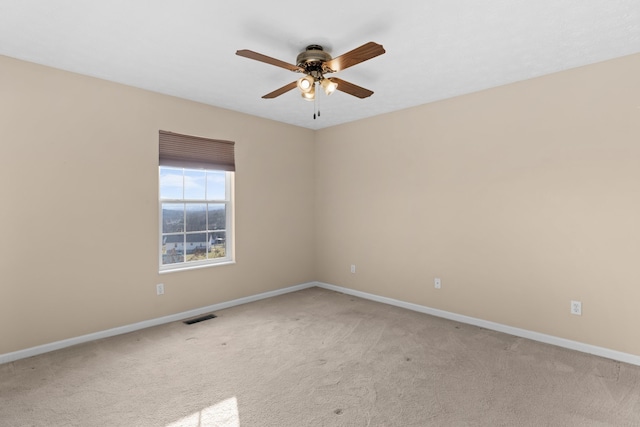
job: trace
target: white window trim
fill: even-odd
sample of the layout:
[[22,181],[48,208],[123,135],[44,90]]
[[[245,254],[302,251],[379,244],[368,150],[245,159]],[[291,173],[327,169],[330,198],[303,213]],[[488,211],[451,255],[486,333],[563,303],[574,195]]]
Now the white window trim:
[[[220,171],[225,173],[225,190],[229,200],[200,200],[178,199],[162,199],[160,194],[161,190],[160,181],[160,172],[162,165],[158,169],[158,215],[159,221],[158,258],[159,272],[160,274],[172,272],[204,268],[225,265],[235,264],[235,217],[234,213],[235,187],[234,183],[235,179],[235,173],[231,171]],[[169,264],[163,264],[163,254],[162,250],[163,242],[163,232],[162,209],[163,203],[185,203],[216,203],[225,204],[226,214],[225,234],[226,238],[225,257],[215,258],[198,261],[185,262]],[[197,170],[189,167],[185,167],[181,169],[192,170]],[[215,171],[217,169],[206,169]]]

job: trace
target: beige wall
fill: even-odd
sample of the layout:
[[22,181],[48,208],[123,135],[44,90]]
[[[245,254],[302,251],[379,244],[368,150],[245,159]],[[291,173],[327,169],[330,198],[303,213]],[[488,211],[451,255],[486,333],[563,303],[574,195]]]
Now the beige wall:
[[[316,184],[317,280],[324,282],[638,355],[640,350],[637,328],[640,323],[640,82],[640,55],[635,55],[323,130],[316,133]],[[569,305],[572,298],[583,302],[583,316],[570,316]],[[433,277],[442,277],[442,289],[434,290]],[[349,273],[351,263],[357,266],[356,274]]]
[[[314,280],[313,131],[287,125],[6,58],[0,56],[0,180],[2,187],[0,266],[0,354],[167,315]],[[158,129],[236,141],[236,250],[238,264],[158,275]],[[164,282],[167,293],[161,297],[155,295],[155,284]]]
[[[319,131],[312,131],[6,58],[0,56],[0,175],[2,190],[0,265],[0,354],[315,280],[640,355],[636,327],[640,322],[640,267],[640,166],[640,54]],[[157,134],[159,129],[236,141],[236,184],[237,264],[158,275]],[[583,301],[583,317],[569,315],[569,300]],[[166,283],[165,296],[155,296],[155,283]],[[433,276],[442,277],[443,289],[433,289]],[[357,274],[349,274],[349,265],[356,264]]]

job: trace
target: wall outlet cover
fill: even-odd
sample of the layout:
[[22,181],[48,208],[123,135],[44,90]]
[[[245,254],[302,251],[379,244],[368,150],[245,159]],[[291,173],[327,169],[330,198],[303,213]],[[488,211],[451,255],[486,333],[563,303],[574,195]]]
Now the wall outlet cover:
[[581,306],[581,302],[572,300],[571,303],[570,309],[570,313],[574,315],[581,315],[582,308]]

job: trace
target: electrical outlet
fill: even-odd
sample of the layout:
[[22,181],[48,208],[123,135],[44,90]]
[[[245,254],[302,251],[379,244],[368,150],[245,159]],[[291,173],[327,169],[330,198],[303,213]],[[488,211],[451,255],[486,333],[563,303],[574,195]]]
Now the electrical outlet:
[[570,313],[574,315],[581,315],[582,308],[581,303],[580,301],[576,301],[572,300],[571,302],[570,309]]
[[356,265],[351,265],[350,269],[351,273],[356,273]]
[[164,284],[161,283],[156,285],[156,289],[157,295],[163,295],[164,293]]
[[436,277],[435,279],[434,277],[434,285],[435,289],[441,289],[441,279]]

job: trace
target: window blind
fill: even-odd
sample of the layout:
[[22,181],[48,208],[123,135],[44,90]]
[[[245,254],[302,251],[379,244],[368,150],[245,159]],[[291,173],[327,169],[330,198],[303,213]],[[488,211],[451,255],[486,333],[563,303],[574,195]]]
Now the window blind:
[[235,171],[234,142],[230,141],[210,139],[206,138],[181,134],[160,130],[159,133],[159,164],[162,166],[211,169],[229,171]]

